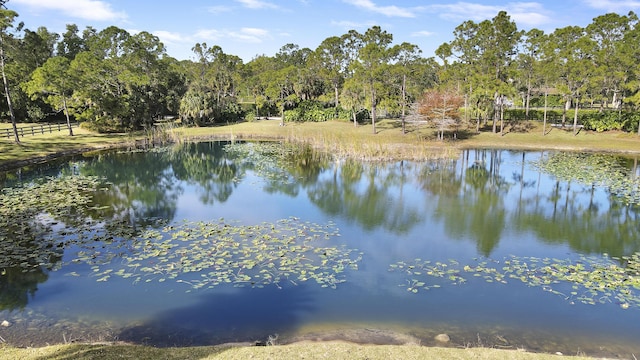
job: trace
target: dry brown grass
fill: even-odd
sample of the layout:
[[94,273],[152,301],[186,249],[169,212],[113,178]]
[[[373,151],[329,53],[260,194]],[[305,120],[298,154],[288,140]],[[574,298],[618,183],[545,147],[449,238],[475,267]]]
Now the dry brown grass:
[[[370,124],[354,127],[351,123],[336,121],[317,123],[288,123],[282,127],[277,119],[254,122],[212,127],[194,128],[170,128],[166,130],[167,136],[177,141],[186,141],[202,139],[273,139],[309,143],[314,147],[342,158],[350,157],[368,160],[419,160],[431,158],[456,156],[461,149],[470,148],[540,149],[635,153],[640,153],[640,135],[615,132],[599,133],[582,131],[576,136],[568,129],[549,128],[546,135],[542,135],[541,124],[533,122],[515,127],[507,126],[504,135],[496,134],[486,131],[476,135],[473,130],[461,129],[456,140],[450,132],[444,141],[435,140],[435,128],[408,126],[407,134],[402,134],[399,121],[385,120],[378,123],[375,135]],[[74,130],[76,136],[70,137],[64,132],[24,137],[20,146],[9,139],[0,139],[0,166],[22,160],[45,158],[56,154],[82,151],[88,149],[111,147],[130,143],[144,134],[131,135],[121,134],[98,134],[79,128]]]

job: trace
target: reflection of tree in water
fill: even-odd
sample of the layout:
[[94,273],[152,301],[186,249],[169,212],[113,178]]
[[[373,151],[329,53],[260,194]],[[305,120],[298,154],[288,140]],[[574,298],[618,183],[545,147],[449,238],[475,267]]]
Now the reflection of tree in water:
[[173,148],[170,153],[171,165],[176,178],[191,184],[195,184],[199,186],[196,191],[200,193],[200,200],[205,204],[223,203],[228,200],[236,186],[237,182],[244,177],[244,169],[238,165],[238,160],[228,156],[224,149],[227,142],[200,142],[183,144]]
[[[548,243],[555,244],[567,244],[573,249],[581,253],[587,253],[598,254],[607,253],[613,256],[619,256],[630,255],[640,250],[640,228],[638,224],[640,220],[640,207],[626,204],[617,196],[612,194],[608,195],[608,203],[599,203],[594,200],[594,189],[590,186],[584,186],[556,181],[555,185],[549,189],[549,194],[541,193],[539,189],[532,197],[519,200],[518,208],[526,209],[514,215],[511,220],[515,228],[521,231],[532,231],[541,239]],[[585,192],[589,197],[589,201],[585,204]]]
[[[539,178],[543,172],[548,172],[553,176],[567,181],[557,180],[547,189],[538,188],[527,198],[520,198],[518,205],[519,213],[514,215],[512,222],[519,231],[532,231],[545,242],[555,244],[567,244],[578,252],[598,254],[605,253],[615,256],[630,255],[640,250],[640,229],[637,225],[640,209],[638,205],[628,204],[625,198],[613,193],[610,188],[604,191],[598,184],[609,185],[620,185],[616,183],[610,183],[607,179],[612,178],[619,179],[621,184],[629,184],[628,180],[637,179],[637,160],[603,155],[552,153],[547,158],[552,164],[549,168],[545,168],[545,157],[543,153],[536,165],[540,169]],[[628,189],[622,186],[623,191]]]
[[475,161],[468,166],[470,151],[464,152],[462,164],[462,169],[459,175],[456,170],[456,163],[450,164],[445,163],[435,171],[421,178],[423,187],[437,196],[437,203],[434,218],[443,220],[445,229],[450,236],[458,239],[468,237],[475,239],[479,250],[484,256],[489,256],[500,240],[506,224],[506,212],[503,197],[510,186],[500,174],[501,152],[493,150],[480,150],[475,152]]
[[46,271],[39,267],[33,268],[33,270],[25,272],[23,266],[13,267],[5,267],[0,265],[2,273],[0,277],[0,311],[22,309],[28,304],[29,298],[34,296],[38,288],[38,284],[46,282],[48,278]]
[[102,220],[117,226],[129,226],[135,233],[147,226],[155,223],[154,219],[172,220],[175,215],[178,196],[182,190],[176,186],[175,179],[168,170],[169,164],[166,153],[160,152],[150,152],[148,153],[107,153],[94,158],[80,165],[80,174],[102,177],[111,184],[107,191],[97,193],[94,198],[94,202],[100,207],[93,210],[91,214],[96,220]]
[[363,226],[367,230],[373,230],[379,227],[398,233],[405,233],[420,221],[418,210],[409,205],[403,195],[402,189],[408,180],[403,173],[406,171],[404,163],[364,165],[360,162],[347,160],[339,168],[335,168],[334,175],[331,179],[318,181],[315,185],[308,187],[308,195],[311,202],[330,215],[340,215]]
[[[22,309],[28,304],[29,298],[35,296],[39,284],[48,281],[48,272],[59,266],[62,259],[63,249],[62,244],[57,240],[43,235],[47,232],[42,225],[32,220],[19,230],[3,227],[0,233],[0,310],[9,310]],[[14,214],[19,218],[22,214]]]
[[293,197],[297,197],[301,189],[316,182],[320,174],[328,168],[330,157],[325,154],[314,151],[310,146],[276,142],[263,142],[259,143],[235,143],[225,148],[229,157],[233,159],[243,174],[251,170],[255,176],[261,178],[264,183],[263,190],[268,193],[280,193]]

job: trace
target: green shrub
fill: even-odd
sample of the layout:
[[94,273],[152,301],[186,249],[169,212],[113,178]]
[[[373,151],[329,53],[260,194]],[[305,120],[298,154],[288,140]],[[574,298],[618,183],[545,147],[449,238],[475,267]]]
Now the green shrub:
[[245,111],[245,113],[244,120],[247,122],[253,122],[256,120],[256,116],[255,111],[251,110],[247,111]]
[[593,130],[599,132],[615,130],[623,130],[626,116],[627,118],[627,113],[620,113],[616,111],[602,111],[598,112],[594,112],[581,114],[581,121],[586,130]]
[[[544,109],[530,109],[527,117],[525,109],[506,109],[504,116],[505,120],[512,121],[531,120],[544,121]],[[547,109],[547,122],[554,122],[562,120],[562,109]]]
[[319,122],[336,119],[349,119],[349,113],[342,109],[339,109],[337,113],[335,107],[326,107],[323,103],[316,101],[304,101],[299,103],[297,107],[284,111],[284,121],[289,122]]

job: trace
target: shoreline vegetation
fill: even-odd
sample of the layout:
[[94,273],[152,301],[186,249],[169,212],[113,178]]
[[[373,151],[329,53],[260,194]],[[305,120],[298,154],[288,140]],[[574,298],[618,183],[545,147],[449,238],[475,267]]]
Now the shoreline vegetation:
[[19,146],[11,139],[0,139],[0,172],[36,163],[42,163],[61,156],[115,148],[137,148],[159,139],[163,142],[177,142],[211,140],[276,140],[309,144],[318,150],[328,152],[339,158],[352,157],[364,160],[422,160],[437,157],[457,156],[460,150],[471,148],[488,148],[518,150],[551,150],[629,154],[640,154],[640,136],[631,133],[582,131],[575,136],[570,128],[549,127],[543,136],[541,124],[535,121],[521,122],[516,125],[509,126],[503,134],[486,131],[476,134],[474,129],[462,129],[455,133],[449,132],[442,141],[436,139],[436,130],[425,126],[409,127],[406,134],[402,134],[398,120],[383,120],[376,125],[376,134],[372,133],[370,124],[357,126],[341,121],[291,123],[281,126],[279,120],[263,120],[213,127],[176,127],[164,125],[153,132],[141,132],[134,134],[99,134],[79,127],[73,137],[60,133],[23,137]]
[[[316,149],[330,153],[338,158],[351,157],[363,160],[400,161],[457,156],[461,150],[469,148],[486,148],[524,150],[551,150],[617,153],[631,155],[640,155],[640,137],[635,134],[611,132],[602,133],[582,132],[574,136],[572,129],[551,128],[543,137],[541,124],[534,122],[522,122],[517,126],[510,126],[503,135],[489,132],[474,134],[475,130],[460,130],[456,135],[447,133],[443,142],[436,138],[436,130],[425,126],[408,128],[407,133],[403,135],[398,121],[385,120],[376,124],[377,134],[372,133],[371,125],[361,125],[357,127],[350,123],[335,121],[319,123],[287,123],[282,127],[279,120],[264,120],[224,126],[182,128],[164,125],[162,129],[154,133],[122,134],[97,134],[79,127],[72,138],[64,133],[23,137],[21,146],[8,139],[0,139],[0,172],[47,161],[61,156],[115,148],[133,149],[158,139],[170,142],[180,142],[208,140],[277,140],[309,144]],[[428,358],[451,359],[531,359],[536,360],[560,358],[561,354],[534,353],[521,350],[466,346],[444,343],[440,346],[422,346],[414,344],[396,345],[366,345],[341,341],[305,341],[275,346],[246,346],[251,344],[230,344],[206,347],[168,348],[159,349],[141,345],[116,343],[60,344],[37,348],[15,348],[0,342],[0,359],[113,359],[117,358],[154,359],[243,359],[247,358],[274,359],[302,358],[309,359],[360,358],[379,359],[421,359]],[[589,359],[594,357],[574,356],[562,356],[562,358]]]

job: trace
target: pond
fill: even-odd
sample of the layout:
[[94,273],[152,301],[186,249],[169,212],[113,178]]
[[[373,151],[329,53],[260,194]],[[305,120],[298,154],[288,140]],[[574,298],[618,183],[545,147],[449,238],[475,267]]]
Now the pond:
[[[591,154],[489,150],[465,150],[458,159],[417,162],[368,163],[331,158],[307,148],[278,143],[199,142],[143,151],[92,153],[2,174],[2,214],[0,226],[0,341],[20,346],[63,342],[117,340],[161,346],[207,345],[234,342],[285,343],[302,339],[317,340],[340,339],[367,343],[497,347],[629,358],[640,353],[640,192],[637,159]],[[439,343],[433,338],[442,332],[450,335],[451,343]]]

